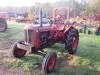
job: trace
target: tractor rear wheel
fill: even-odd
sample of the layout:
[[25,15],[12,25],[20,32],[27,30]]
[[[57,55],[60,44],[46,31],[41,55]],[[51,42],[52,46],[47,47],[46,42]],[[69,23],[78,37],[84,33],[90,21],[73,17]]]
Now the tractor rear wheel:
[[65,49],[68,50],[69,54],[74,54],[76,52],[78,44],[79,39],[79,35],[78,30],[74,29],[71,29],[67,35],[67,39],[65,41]]
[[43,60],[42,67],[43,72],[48,73],[52,72],[56,64],[57,60],[57,55],[55,51],[49,51],[46,56],[45,56]]
[[5,19],[0,18],[0,32],[2,32],[6,30],[7,28],[7,23]]
[[12,48],[13,52],[13,56],[17,58],[20,58],[25,56],[26,52],[26,51],[17,47],[17,44],[22,42],[16,42],[13,46]]

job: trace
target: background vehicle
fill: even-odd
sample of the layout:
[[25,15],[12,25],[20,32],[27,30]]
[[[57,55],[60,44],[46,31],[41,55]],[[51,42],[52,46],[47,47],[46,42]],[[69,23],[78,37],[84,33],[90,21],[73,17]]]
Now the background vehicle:
[[7,24],[6,19],[7,21],[8,17],[7,13],[3,12],[0,12],[0,32],[3,31],[5,31],[7,28]]

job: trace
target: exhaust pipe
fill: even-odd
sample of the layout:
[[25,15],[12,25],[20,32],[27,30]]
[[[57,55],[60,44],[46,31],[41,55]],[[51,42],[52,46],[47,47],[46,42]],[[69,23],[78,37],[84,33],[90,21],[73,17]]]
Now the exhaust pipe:
[[43,27],[42,18],[42,9],[41,7],[39,17],[40,23],[40,27]]

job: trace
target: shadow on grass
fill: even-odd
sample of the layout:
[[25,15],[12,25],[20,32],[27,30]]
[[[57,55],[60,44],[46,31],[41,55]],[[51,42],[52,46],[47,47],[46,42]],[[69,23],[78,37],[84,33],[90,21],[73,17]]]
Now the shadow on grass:
[[31,67],[32,68],[36,68],[34,69],[39,68],[40,68],[42,61],[42,57],[41,57],[37,55],[30,54],[30,55],[24,57],[20,59],[21,61],[25,62],[24,65],[25,63],[30,65],[27,65]]

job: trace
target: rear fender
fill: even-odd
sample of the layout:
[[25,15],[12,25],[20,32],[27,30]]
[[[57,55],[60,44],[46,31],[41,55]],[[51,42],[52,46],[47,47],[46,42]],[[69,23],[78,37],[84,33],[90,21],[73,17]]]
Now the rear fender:
[[64,32],[64,33],[68,33],[69,30],[75,28],[71,26],[66,26]]

